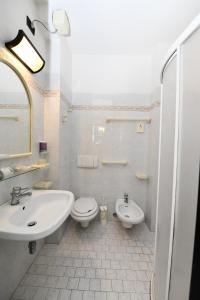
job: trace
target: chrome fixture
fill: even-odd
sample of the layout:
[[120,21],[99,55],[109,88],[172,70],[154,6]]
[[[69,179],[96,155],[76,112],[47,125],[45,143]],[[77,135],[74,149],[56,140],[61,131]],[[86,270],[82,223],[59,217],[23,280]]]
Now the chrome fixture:
[[32,194],[32,192],[30,188],[23,188],[16,186],[17,187],[13,187],[11,194],[12,198],[11,199],[11,205],[18,205],[20,203],[20,199],[26,196],[31,196]]
[[33,255],[36,251],[37,247],[37,245],[36,241],[30,241],[28,245],[29,250],[29,254]]
[[128,193],[125,193],[124,196],[124,202],[127,203],[128,203]]

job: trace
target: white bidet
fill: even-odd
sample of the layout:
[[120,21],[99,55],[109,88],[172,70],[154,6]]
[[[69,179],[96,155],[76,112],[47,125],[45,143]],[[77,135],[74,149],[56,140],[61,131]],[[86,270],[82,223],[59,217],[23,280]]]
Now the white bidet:
[[127,204],[124,200],[125,199],[117,199],[115,207],[116,213],[124,228],[130,228],[134,225],[138,224],[144,221],[144,213],[140,207],[132,200],[129,200]]

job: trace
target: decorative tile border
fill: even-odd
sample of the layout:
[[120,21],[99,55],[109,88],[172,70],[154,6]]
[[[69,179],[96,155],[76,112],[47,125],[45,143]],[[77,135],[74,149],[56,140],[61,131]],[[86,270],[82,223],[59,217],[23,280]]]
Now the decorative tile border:
[[159,100],[154,102],[153,102],[150,107],[150,110],[152,110],[157,107],[160,107],[160,101]]
[[145,112],[149,112],[155,108],[160,106],[160,102],[158,101],[155,102],[149,106],[129,106],[103,105],[72,105],[72,110],[75,111],[134,111]]
[[144,106],[124,106],[106,105],[72,105],[72,109],[74,110],[83,111],[146,111],[147,108]]
[[44,91],[39,85],[36,80],[32,77],[28,78],[25,78],[25,81],[26,79],[28,85],[35,90],[41,95],[44,96]]
[[50,97],[56,97],[56,98],[61,96],[60,90],[44,90],[43,92],[43,96],[47,98]]
[[27,109],[30,107],[26,104],[0,104],[0,109]]
[[72,104],[71,103],[67,97],[61,92],[60,95],[62,100],[66,102],[64,103],[66,103],[71,107]]

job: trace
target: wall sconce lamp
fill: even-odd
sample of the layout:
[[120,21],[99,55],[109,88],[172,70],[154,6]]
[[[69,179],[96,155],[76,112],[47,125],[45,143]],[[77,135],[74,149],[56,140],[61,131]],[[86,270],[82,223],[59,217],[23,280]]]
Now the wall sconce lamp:
[[71,30],[70,21],[66,11],[62,9],[56,9],[58,10],[54,10],[52,14],[52,24],[54,28],[54,29],[52,32],[45,23],[40,20],[38,20],[36,19],[31,21],[31,20],[27,15],[26,23],[33,35],[35,35],[35,23],[38,23],[44,27],[48,32],[52,34],[56,34],[60,36],[70,36],[71,34]]
[[14,40],[5,43],[6,48],[16,57],[20,60],[20,62],[26,66],[32,73],[36,73],[40,72],[43,68],[45,64],[45,61],[32,43],[26,35],[23,30],[18,30],[18,34]]

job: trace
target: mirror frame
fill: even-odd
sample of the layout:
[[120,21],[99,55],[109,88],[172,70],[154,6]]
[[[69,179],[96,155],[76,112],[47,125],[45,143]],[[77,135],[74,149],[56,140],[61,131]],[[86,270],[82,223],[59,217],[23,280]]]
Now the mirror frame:
[[30,110],[30,114],[29,129],[30,127],[29,134],[29,152],[13,154],[9,154],[4,158],[1,159],[1,160],[13,158],[18,158],[32,155],[32,97],[27,83],[21,73],[12,63],[5,59],[1,57],[0,58],[0,62],[4,63],[5,64],[14,72],[21,82],[25,90],[29,102]]

